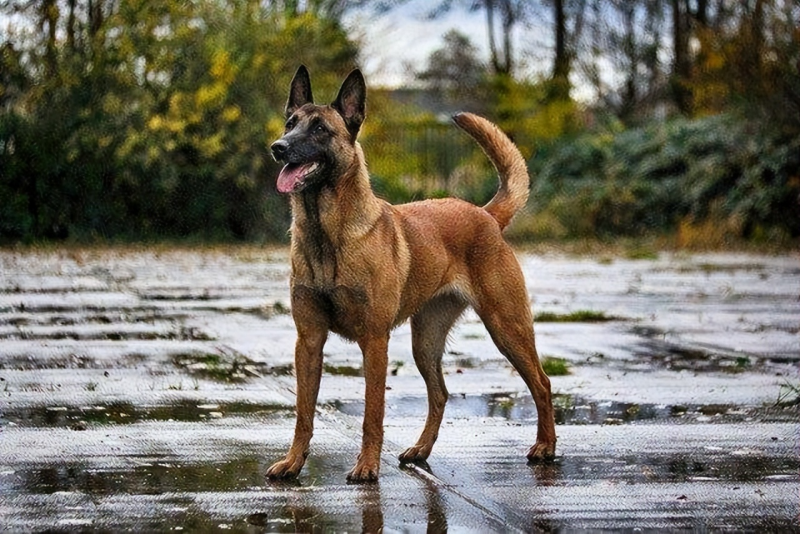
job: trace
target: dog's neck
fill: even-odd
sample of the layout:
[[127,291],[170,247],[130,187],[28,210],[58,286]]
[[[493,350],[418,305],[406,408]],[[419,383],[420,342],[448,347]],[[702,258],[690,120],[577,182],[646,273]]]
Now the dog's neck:
[[312,235],[320,232],[336,247],[345,246],[348,240],[357,239],[369,231],[381,215],[384,203],[376,197],[372,191],[363,152],[359,143],[355,143],[351,162],[332,183],[311,188],[291,197],[291,203],[293,215],[293,226],[292,235]]

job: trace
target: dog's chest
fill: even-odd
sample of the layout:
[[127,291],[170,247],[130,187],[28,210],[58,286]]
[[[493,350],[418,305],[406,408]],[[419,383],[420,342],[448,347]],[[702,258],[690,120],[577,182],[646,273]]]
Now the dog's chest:
[[318,314],[324,318],[330,330],[348,339],[355,340],[362,336],[365,332],[369,321],[369,299],[365,290],[359,287],[349,287],[340,285],[332,288],[325,288],[302,285],[295,285],[293,289],[293,302],[307,302],[310,306],[303,306],[311,313]]

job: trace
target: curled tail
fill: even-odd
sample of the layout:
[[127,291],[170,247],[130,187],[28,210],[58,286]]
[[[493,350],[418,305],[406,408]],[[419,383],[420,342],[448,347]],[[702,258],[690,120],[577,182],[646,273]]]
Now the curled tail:
[[496,194],[483,208],[497,220],[502,230],[508,225],[516,212],[524,206],[529,196],[529,177],[525,160],[516,146],[496,125],[481,117],[470,113],[459,113],[453,116],[454,122],[474,139],[483,150],[495,167],[499,175],[500,186]]

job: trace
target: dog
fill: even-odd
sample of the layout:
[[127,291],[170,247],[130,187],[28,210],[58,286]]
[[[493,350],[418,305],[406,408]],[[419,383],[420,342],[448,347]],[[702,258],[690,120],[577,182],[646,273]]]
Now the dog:
[[365,383],[365,406],[361,452],[347,478],[352,483],[378,480],[382,444],[389,337],[393,329],[410,318],[413,357],[427,387],[428,415],[417,443],[400,454],[400,462],[425,462],[438,436],[448,394],[440,366],[448,332],[469,305],[482,320],[500,352],[506,356],[531,391],[538,413],[537,439],[526,455],[531,462],[554,458],[556,440],[550,382],[539,361],[535,345],[532,314],[521,268],[502,231],[528,199],[529,179],[525,160],[510,139],[488,120],[469,113],[456,114],[452,119],[480,145],[498,172],[500,185],[496,195],[483,208],[452,197],[393,206],[373,194],[363,152],[357,138],[365,116],[366,85],[362,73],[355,69],[344,80],[332,105],[314,105],[308,70],[302,65],[293,77],[285,110],[285,134],[270,146],[274,159],[284,165],[277,178],[277,191],[289,196],[292,214],[290,255],[291,267],[291,310],[297,331],[295,362],[297,389],[295,434],[287,456],[270,466],[266,474],[270,480],[297,476],[307,458],[323,365],[323,348],[330,331],[357,343],[362,352]]

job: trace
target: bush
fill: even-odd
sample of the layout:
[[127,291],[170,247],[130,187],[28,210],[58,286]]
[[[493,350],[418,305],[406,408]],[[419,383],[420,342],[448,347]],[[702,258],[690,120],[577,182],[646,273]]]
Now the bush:
[[765,132],[735,115],[720,115],[693,120],[680,118],[668,122],[616,132],[607,130],[587,133],[557,142],[542,152],[547,156],[533,161],[531,167],[534,177],[530,208],[513,227],[512,236],[521,239],[639,236],[647,234],[682,233],[685,245],[700,239],[699,232],[713,230],[717,234],[708,242],[723,244],[730,239],[781,239],[800,235],[800,212],[797,203],[800,192],[800,137],[784,138]]

